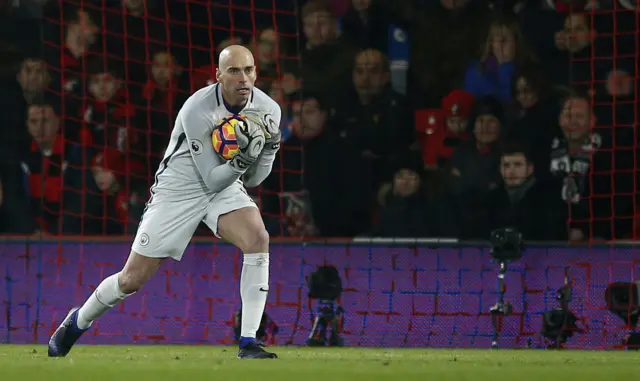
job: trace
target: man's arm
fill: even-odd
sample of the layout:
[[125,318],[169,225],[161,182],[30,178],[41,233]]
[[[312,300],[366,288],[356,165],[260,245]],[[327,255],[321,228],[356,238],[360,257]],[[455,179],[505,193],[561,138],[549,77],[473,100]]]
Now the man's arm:
[[245,186],[250,188],[259,186],[268,176],[271,172],[273,164],[275,160],[276,155],[277,151],[269,151],[265,148],[261,154],[257,162],[249,168],[242,178],[243,182]]
[[278,130],[276,131],[267,131],[273,135],[271,139],[267,138],[263,149],[257,162],[249,168],[242,178],[244,185],[249,188],[258,186],[268,177],[271,172],[279,147],[281,136],[279,128],[281,120],[281,111],[278,106],[272,113],[273,126]]
[[230,162],[222,162],[214,150],[211,140],[211,135],[214,127],[213,122],[205,112],[200,111],[191,104],[185,106],[179,116],[181,122],[187,138],[187,143],[189,147],[191,155],[202,178],[207,187],[213,192],[219,192],[231,185],[241,177],[247,170],[231,165]]

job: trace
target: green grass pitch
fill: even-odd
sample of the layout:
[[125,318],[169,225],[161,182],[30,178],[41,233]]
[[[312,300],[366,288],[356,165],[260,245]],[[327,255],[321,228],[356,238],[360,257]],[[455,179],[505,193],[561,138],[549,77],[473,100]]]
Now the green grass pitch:
[[238,380],[281,381],[291,380],[306,381],[361,381],[394,380],[483,381],[487,380],[540,381],[556,380],[569,381],[610,381],[635,379],[640,373],[640,352],[598,352],[519,350],[371,349],[271,347],[281,358],[274,360],[237,360],[235,347],[187,346],[78,346],[65,358],[49,359],[46,354],[46,347],[25,345],[0,345],[0,380],[15,381],[120,381]]

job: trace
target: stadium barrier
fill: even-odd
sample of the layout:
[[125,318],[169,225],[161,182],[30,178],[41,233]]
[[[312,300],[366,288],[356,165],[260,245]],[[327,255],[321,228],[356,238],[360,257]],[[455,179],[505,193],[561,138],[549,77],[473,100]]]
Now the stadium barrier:
[[[307,297],[306,277],[319,265],[333,265],[339,270],[344,290],[340,303],[345,309],[344,337],[346,346],[389,347],[490,347],[493,331],[489,309],[496,303],[498,266],[493,263],[486,244],[439,240],[397,241],[364,239],[359,241],[297,242],[278,241],[272,244],[271,263],[271,290],[266,311],[281,329],[274,339],[277,345],[303,345],[310,331],[316,308]],[[98,320],[82,341],[86,344],[231,344],[233,339],[232,315],[240,306],[238,287],[242,256],[233,246],[199,240],[192,243],[181,262],[168,261],[143,289]],[[585,330],[567,341],[568,348],[601,349],[617,346],[628,331],[623,321],[607,310],[604,294],[608,283],[634,281],[640,273],[640,255],[631,243],[584,247],[553,243],[529,245],[522,259],[507,266],[505,299],[513,305],[513,314],[504,318],[500,341],[502,347],[518,348],[541,346],[542,313],[558,306],[555,293],[564,283],[567,272],[573,284],[573,299],[570,308],[579,319],[578,325]],[[44,238],[30,240],[5,238],[0,245],[0,267],[4,280],[0,295],[5,310],[0,315],[0,343],[44,343],[71,306],[80,305],[104,277],[119,270],[130,248],[129,242],[124,240]]]

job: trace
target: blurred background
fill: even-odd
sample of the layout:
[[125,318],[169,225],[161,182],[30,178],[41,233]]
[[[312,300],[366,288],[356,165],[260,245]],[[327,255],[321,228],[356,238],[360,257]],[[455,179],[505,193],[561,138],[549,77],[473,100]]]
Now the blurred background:
[[[629,240],[638,236],[638,122],[639,12],[635,0],[533,0],[529,1],[417,0],[288,1],[284,0],[8,0],[0,1],[0,97],[0,234],[114,236],[134,234],[178,110],[191,93],[214,82],[218,51],[233,43],[244,44],[254,52],[259,72],[258,86],[283,106],[283,144],[269,179],[251,191],[262,210],[270,234],[275,237],[448,237],[468,240],[487,239],[492,229],[515,225],[528,240],[588,241]],[[211,235],[205,227],[198,234]]]

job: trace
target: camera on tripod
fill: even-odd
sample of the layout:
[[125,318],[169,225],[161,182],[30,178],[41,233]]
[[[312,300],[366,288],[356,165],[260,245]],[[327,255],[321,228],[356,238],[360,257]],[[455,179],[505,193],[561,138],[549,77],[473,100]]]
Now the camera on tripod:
[[[340,335],[344,320],[344,309],[340,306],[336,306],[335,301],[342,295],[342,282],[337,269],[333,266],[322,266],[309,275],[307,282],[309,290],[308,297],[314,299],[318,300],[318,308],[311,332],[307,340],[307,345],[312,346],[343,346],[344,342]],[[330,329],[330,335],[327,340],[327,334]]]
[[607,309],[622,319],[627,326],[629,332],[622,341],[622,345],[628,349],[640,350],[640,332],[636,332],[638,320],[640,316],[640,280],[633,282],[616,282],[609,284],[605,291],[605,298],[607,305]]
[[541,335],[551,342],[546,348],[553,348],[562,349],[568,338],[572,337],[574,333],[581,333],[584,331],[576,325],[578,319],[574,313],[569,310],[569,305],[572,300],[572,284],[569,279],[568,268],[565,268],[565,284],[556,291],[556,300],[560,303],[560,307],[555,308],[549,311],[544,312],[543,318]]
[[498,348],[498,339],[501,329],[502,317],[513,314],[513,306],[504,300],[504,296],[506,292],[505,276],[507,271],[507,264],[522,258],[522,253],[524,249],[524,245],[521,233],[516,228],[510,227],[493,230],[490,235],[490,242],[491,248],[490,253],[494,261],[499,264],[498,285],[499,298],[496,304],[490,308],[492,325],[494,329],[493,339],[491,344],[492,348]]

